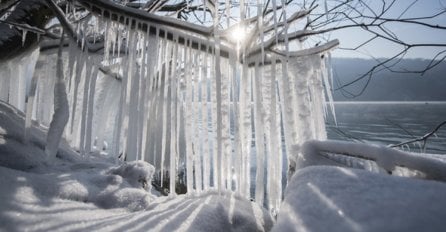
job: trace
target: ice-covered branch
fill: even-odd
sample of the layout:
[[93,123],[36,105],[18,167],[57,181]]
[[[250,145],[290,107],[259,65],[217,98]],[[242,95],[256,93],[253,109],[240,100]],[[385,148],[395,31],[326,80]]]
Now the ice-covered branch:
[[[321,45],[316,46],[311,48],[294,51],[288,53],[288,56],[293,57],[297,57],[308,56],[316,54],[320,54],[335,49],[339,44],[339,40],[335,39]],[[287,55],[285,51],[281,51],[274,49],[272,49],[274,53],[279,54],[283,56]]]
[[446,162],[438,159],[426,156],[413,154],[382,146],[354,143],[350,142],[332,141],[307,141],[302,147],[302,157],[297,158],[297,168],[302,168],[307,166],[316,165],[332,164],[334,162],[321,154],[324,153],[333,153],[375,161],[378,165],[390,173],[398,166],[399,166],[422,172],[426,178],[431,179],[446,181]]
[[[120,5],[111,1],[101,0],[76,0],[81,4],[86,7],[93,12],[101,15],[112,20],[122,22],[120,23],[125,23],[125,18],[130,18],[134,21],[141,21],[152,24],[157,25],[161,25],[170,27],[184,31],[191,32],[201,35],[206,36],[210,36],[212,32],[211,28],[198,25],[182,21],[172,18],[160,16],[153,14],[145,12],[141,10],[131,8]],[[137,24],[133,22],[134,26]]]

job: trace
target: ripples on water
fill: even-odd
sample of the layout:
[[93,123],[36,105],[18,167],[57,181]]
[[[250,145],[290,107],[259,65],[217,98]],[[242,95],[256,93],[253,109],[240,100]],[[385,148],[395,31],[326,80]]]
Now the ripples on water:
[[[431,131],[439,124],[446,120],[446,102],[345,102],[337,102],[335,105],[337,122],[337,126],[334,125],[334,121],[330,116],[327,120],[327,128],[328,138],[332,139],[351,140],[359,141],[384,145],[395,144],[422,136]],[[426,151],[428,153],[446,154],[446,126],[443,126],[436,134],[428,139]],[[403,148],[415,152],[421,152],[420,143]]]

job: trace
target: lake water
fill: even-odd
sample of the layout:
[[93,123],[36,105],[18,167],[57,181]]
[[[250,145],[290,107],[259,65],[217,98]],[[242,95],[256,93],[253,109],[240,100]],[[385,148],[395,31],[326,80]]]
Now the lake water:
[[[446,120],[446,102],[336,102],[335,106],[337,122],[336,126],[331,116],[327,119],[327,131],[329,139],[353,140],[384,145],[395,144],[422,136],[431,131],[439,124]],[[429,138],[426,145],[426,153],[446,154],[446,125],[437,131],[437,133]],[[415,152],[421,152],[420,143],[416,144],[412,144],[403,148],[409,150]]]

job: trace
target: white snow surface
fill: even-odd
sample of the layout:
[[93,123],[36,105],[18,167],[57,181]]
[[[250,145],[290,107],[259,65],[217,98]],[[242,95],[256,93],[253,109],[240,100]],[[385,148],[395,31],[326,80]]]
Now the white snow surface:
[[325,166],[313,166],[300,169],[295,173],[287,187],[284,201],[281,206],[276,224],[269,214],[256,204],[235,193],[212,190],[199,194],[159,197],[158,193],[150,189],[151,178],[155,167],[143,161],[135,161],[117,164],[104,154],[92,154],[88,159],[71,150],[65,141],[61,142],[55,161],[50,164],[46,162],[44,150],[45,146],[45,129],[33,122],[30,128],[27,143],[22,142],[25,116],[16,109],[0,101],[0,231],[265,231],[271,230],[276,231],[439,231],[446,226],[446,197],[446,183],[385,175],[362,170]]
[[45,160],[45,130],[34,123],[30,129],[29,139],[26,144],[21,141],[21,135],[24,131],[24,115],[14,108],[0,101],[0,231],[259,231],[270,230],[273,224],[272,218],[255,203],[230,192],[219,193],[212,191],[199,195],[183,195],[172,197],[159,197],[159,193],[149,190],[154,167],[143,161],[136,161],[120,164],[116,164],[104,154],[92,154],[88,160],[71,150],[64,140],[59,148],[56,160],[50,164]]
[[281,207],[276,224],[272,231],[416,231],[443,231],[446,225],[446,200],[445,196],[446,190],[446,184],[442,182],[423,180],[379,174],[361,170],[328,166],[311,166],[297,171],[290,181],[285,193],[285,199]]

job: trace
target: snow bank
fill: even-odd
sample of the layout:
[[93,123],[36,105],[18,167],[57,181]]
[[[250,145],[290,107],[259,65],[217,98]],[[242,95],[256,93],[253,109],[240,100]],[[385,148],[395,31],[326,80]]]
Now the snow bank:
[[[93,231],[257,231],[269,231],[274,223],[268,212],[260,208],[257,204],[237,195],[229,193],[219,194],[215,192],[211,192],[198,196],[191,196],[181,195],[174,198],[168,197],[153,198],[152,195],[140,188],[124,187],[129,185],[122,176],[97,174],[98,165],[89,166],[85,164],[71,165],[72,172],[39,174],[26,172],[0,167],[0,187],[0,199],[0,231],[68,231],[72,230]],[[104,168],[102,173],[108,173],[109,169]]]
[[446,191],[446,184],[439,182],[383,175],[360,170],[344,168],[323,166],[308,167],[296,172],[286,190],[285,199],[278,215],[278,219],[273,231],[442,231],[446,225],[446,199],[444,195]]
[[142,161],[130,161],[132,162],[125,163],[118,167],[110,169],[110,173],[113,174],[118,175],[124,178],[134,187],[139,187],[148,188],[149,191],[151,187],[151,182],[155,169],[152,165],[146,162]]
[[82,159],[79,154],[69,149],[66,144],[59,149],[56,160],[51,165],[45,162],[45,130],[34,123],[30,128],[29,140],[26,144],[21,141],[24,126],[24,115],[14,108],[1,102],[0,104],[0,231],[171,231],[269,231],[274,223],[269,213],[255,203],[233,193],[224,193],[210,192],[200,195],[182,195],[175,197],[157,197],[149,190],[154,167],[142,161],[134,161],[117,165],[107,157],[99,154],[92,154],[89,160]]

